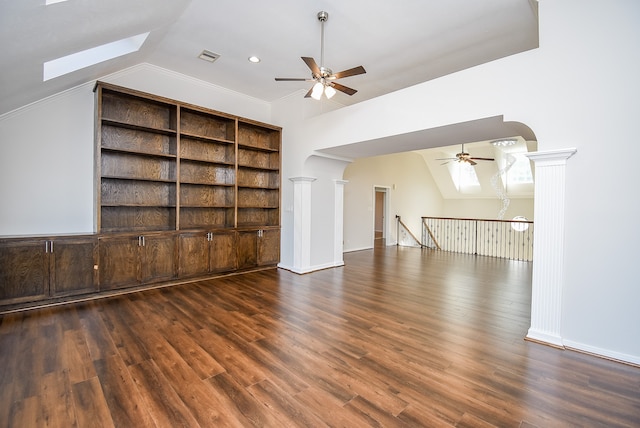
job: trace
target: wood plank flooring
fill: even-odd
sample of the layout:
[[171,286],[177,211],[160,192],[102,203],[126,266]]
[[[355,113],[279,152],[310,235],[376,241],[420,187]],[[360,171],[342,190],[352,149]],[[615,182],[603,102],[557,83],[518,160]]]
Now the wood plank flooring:
[[523,340],[529,326],[531,263],[394,247],[345,254],[346,266],[303,275],[274,269],[82,303],[4,315],[0,319],[0,427],[490,427],[640,427],[640,369],[571,351],[564,351]]

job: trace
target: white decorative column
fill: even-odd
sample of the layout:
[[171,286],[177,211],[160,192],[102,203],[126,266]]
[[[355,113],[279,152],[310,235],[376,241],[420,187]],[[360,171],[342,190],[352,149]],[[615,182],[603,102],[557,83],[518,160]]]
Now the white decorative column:
[[334,266],[344,266],[343,253],[343,246],[344,235],[343,231],[344,227],[344,185],[349,181],[334,179],[335,187],[334,221]]
[[564,271],[565,191],[565,173],[566,161],[575,153],[577,149],[553,150],[551,151],[527,153],[527,157],[535,163],[534,219],[535,223],[533,259],[532,284],[531,324],[526,339],[560,347],[564,347],[561,334],[563,277]]
[[294,177],[289,179],[293,182],[293,263],[291,270],[296,273],[307,273],[310,268],[311,230],[311,184],[317,178],[307,177]]

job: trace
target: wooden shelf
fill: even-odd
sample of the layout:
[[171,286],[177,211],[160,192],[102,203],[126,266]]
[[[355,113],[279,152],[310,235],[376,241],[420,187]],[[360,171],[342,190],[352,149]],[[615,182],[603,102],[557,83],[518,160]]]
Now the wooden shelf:
[[101,149],[104,152],[109,152],[127,154],[144,156],[151,157],[155,157],[173,159],[177,159],[177,155],[158,152],[148,152],[130,149],[116,148],[102,146]]
[[186,157],[182,155],[181,160],[181,161],[184,165],[185,162],[190,162],[208,164],[213,165],[226,166],[235,167],[236,164],[234,162],[214,161]]
[[143,131],[151,133],[155,133],[172,136],[174,136],[178,133],[175,129],[161,128],[154,127],[125,122],[121,120],[118,120],[106,118],[102,118],[103,125],[105,125],[123,128],[134,130]]
[[276,167],[265,167],[254,165],[238,164],[238,168],[243,168],[256,170],[275,171],[279,171],[280,168]]
[[232,145],[236,142],[232,140],[227,140],[218,138],[210,137],[203,135],[196,134],[182,131],[180,133],[181,138],[188,138],[198,140],[205,142],[210,142],[224,144],[228,144]]
[[256,146],[244,143],[238,143],[238,147],[243,149],[256,151],[260,152],[275,153],[279,153],[279,150],[275,148],[265,147]]

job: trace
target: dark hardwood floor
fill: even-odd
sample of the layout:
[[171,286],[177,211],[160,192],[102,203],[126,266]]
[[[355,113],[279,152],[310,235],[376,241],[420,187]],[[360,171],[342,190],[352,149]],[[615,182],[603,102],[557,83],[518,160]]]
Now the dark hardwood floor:
[[89,302],[3,315],[0,319],[0,427],[154,427],[252,427],[360,427],[379,426],[434,427],[447,426],[486,427],[640,426],[640,368],[570,351],[564,351],[523,340],[529,325],[531,269],[530,263],[453,254],[396,246],[345,254],[346,266],[301,276],[277,269],[152,290]]

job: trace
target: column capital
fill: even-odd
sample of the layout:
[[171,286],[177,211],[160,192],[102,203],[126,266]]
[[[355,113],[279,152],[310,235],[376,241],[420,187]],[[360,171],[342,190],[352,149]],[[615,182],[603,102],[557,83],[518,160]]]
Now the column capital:
[[317,180],[317,178],[313,177],[306,177],[303,176],[299,177],[290,177],[289,180],[295,183],[296,182],[312,182]]
[[543,151],[533,152],[527,153],[523,154],[536,164],[545,165],[558,165],[563,164],[572,156],[577,152],[577,148],[570,148],[566,149]]

